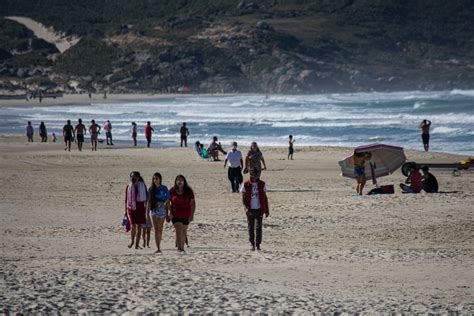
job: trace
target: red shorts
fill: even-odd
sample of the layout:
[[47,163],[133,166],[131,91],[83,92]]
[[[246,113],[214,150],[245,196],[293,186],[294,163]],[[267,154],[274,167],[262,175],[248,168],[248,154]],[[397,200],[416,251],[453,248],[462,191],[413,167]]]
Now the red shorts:
[[145,202],[136,202],[136,210],[127,209],[128,217],[131,225],[140,224],[146,224],[146,211]]

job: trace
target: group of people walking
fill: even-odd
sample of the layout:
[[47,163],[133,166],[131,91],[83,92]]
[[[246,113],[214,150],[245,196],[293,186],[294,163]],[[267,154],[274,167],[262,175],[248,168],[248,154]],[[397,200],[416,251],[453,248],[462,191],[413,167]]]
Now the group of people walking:
[[131,243],[127,246],[130,248],[141,249],[140,244],[141,238],[143,234],[143,247],[149,246],[151,228],[153,227],[155,235],[156,253],[161,253],[161,244],[163,229],[165,222],[172,222],[174,227],[176,236],[175,245],[179,252],[185,252],[184,248],[187,243],[187,232],[189,224],[193,221],[196,206],[194,192],[183,175],[178,175],[175,179],[174,185],[168,189],[162,182],[162,175],[158,172],[154,173],[152,177],[150,188],[148,190],[143,178],[137,170],[130,173],[130,183],[126,186],[125,195],[125,211],[123,215],[127,220],[130,226],[131,232]]

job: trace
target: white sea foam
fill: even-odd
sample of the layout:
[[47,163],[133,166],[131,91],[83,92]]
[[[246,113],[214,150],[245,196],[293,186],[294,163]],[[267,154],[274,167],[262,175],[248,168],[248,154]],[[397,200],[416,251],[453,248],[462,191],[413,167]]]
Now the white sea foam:
[[36,127],[41,120],[45,122],[49,131],[59,133],[68,118],[75,124],[80,116],[87,126],[92,118],[101,125],[108,119],[112,122],[114,139],[126,141],[130,141],[131,121],[138,123],[139,137],[143,136],[143,127],[146,121],[151,121],[157,132],[155,137],[161,142],[176,142],[179,137],[179,128],[183,122],[187,122],[191,132],[190,141],[200,140],[205,142],[216,134],[223,143],[235,140],[243,144],[255,140],[264,145],[273,145],[287,146],[287,136],[293,133],[299,145],[330,145],[347,146],[358,145],[368,142],[380,141],[412,148],[420,148],[420,144],[418,124],[425,118],[433,122],[432,133],[437,136],[432,140],[432,148],[443,151],[474,151],[474,143],[472,139],[474,127],[474,100],[473,91],[454,90],[443,92],[423,92],[365,93],[310,95],[296,96],[271,96],[267,99],[262,95],[213,96],[207,97],[189,96],[172,99],[120,104],[107,104],[0,108],[0,128],[2,132],[15,132],[23,134],[26,121],[31,120]]

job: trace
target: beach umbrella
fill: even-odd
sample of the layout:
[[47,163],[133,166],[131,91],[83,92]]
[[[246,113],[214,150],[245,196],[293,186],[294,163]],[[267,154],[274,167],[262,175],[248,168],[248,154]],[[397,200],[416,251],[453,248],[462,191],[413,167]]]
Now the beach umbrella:
[[377,183],[376,179],[391,174],[403,165],[406,160],[406,157],[404,153],[403,148],[395,146],[383,144],[372,144],[368,145],[365,145],[354,148],[351,155],[338,162],[341,168],[342,174],[343,176],[355,179],[353,156],[357,153],[370,152],[372,156],[370,161],[366,162],[366,166],[365,171],[366,177],[371,177],[375,186]]

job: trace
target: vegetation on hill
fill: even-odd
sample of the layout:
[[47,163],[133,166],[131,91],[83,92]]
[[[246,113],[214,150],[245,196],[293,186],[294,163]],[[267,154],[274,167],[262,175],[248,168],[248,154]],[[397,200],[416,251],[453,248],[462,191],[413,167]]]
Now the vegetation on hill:
[[51,0],[5,0],[0,2],[0,11],[6,16],[26,16],[66,34],[81,36],[81,41],[63,54],[39,40],[32,41],[33,33],[13,21],[0,20],[0,85],[10,87],[19,79],[30,82],[47,78],[67,90],[67,82],[72,79],[80,82],[82,87],[121,92],[139,91],[172,92],[186,85],[196,92],[244,92],[311,93],[327,91],[350,91],[472,88],[474,84],[474,2],[467,0],[444,1],[402,0],[265,0],[258,1],[212,0],[89,0],[73,1]]

